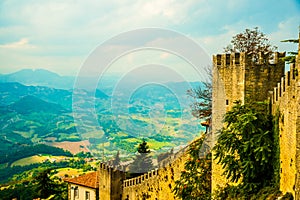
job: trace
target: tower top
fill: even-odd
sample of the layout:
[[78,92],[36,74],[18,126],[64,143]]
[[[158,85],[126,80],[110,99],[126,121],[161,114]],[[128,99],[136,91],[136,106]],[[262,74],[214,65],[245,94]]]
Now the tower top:
[[270,55],[268,54],[259,53],[258,60],[253,60],[253,54],[246,53],[244,52],[239,52],[241,53],[221,54],[213,55],[213,61],[214,65],[220,66],[239,65],[245,65],[249,66],[249,64],[254,63],[255,65],[272,64],[277,64],[280,62],[280,58],[281,58],[285,56],[285,52],[274,52],[272,56],[268,56]]

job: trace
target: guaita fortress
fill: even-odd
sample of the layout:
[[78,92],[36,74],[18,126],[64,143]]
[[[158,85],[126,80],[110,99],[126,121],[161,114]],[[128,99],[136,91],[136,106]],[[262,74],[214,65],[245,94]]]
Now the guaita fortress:
[[[281,58],[285,56],[285,53],[274,52],[272,60],[267,60],[265,55],[261,54],[258,60],[253,63],[252,56],[244,53],[220,54],[213,56],[213,97],[212,138],[216,139],[216,132],[223,126],[222,121],[224,114],[233,107],[233,102],[237,100],[244,102],[250,100],[265,101],[269,101],[269,111],[273,116],[277,116],[279,126],[280,162],[280,190],[284,193],[291,192],[296,199],[300,199],[300,83],[299,79],[300,63],[300,50],[296,58],[296,63],[290,64],[290,70],[285,73],[285,64]],[[188,158],[185,148],[162,162],[158,169],[150,171],[140,176],[130,179],[125,179],[125,173],[119,170],[105,164],[100,164],[99,169],[93,176],[79,177],[69,181],[69,199],[85,199],[86,196],[90,199],[111,200],[138,200],[142,199],[157,200],[167,200],[176,199],[172,192],[175,182],[179,178],[185,162]],[[218,186],[224,186],[228,181],[222,175],[223,169],[213,161],[212,172],[212,188],[213,192]]]

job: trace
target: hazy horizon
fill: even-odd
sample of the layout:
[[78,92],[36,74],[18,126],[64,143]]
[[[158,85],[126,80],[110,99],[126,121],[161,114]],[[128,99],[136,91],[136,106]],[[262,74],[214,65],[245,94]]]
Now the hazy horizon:
[[[160,1],[146,2],[140,1],[133,3],[129,1],[125,2],[104,1],[100,4],[92,1],[85,2],[57,1],[0,1],[0,54],[1,58],[0,73],[5,74],[28,68],[48,70],[64,76],[75,76],[82,67],[85,61],[93,50],[110,39],[122,33],[142,28],[155,27],[175,31],[195,41],[211,59],[212,54],[222,53],[225,46],[230,43],[232,36],[246,29],[257,27],[266,34],[272,44],[278,46],[278,51],[294,51],[298,45],[279,42],[285,39],[298,38],[298,27],[300,23],[300,2],[296,0],[289,0],[284,2],[267,0],[255,3],[249,0],[242,1],[234,0],[228,2],[219,0],[213,1],[193,1],[183,2],[166,0]],[[140,64],[147,60],[146,65],[150,62],[173,66],[182,64],[178,56],[173,57],[161,51],[156,50],[155,54],[142,49],[137,52],[130,52],[117,60],[122,60],[122,65],[116,64],[115,71],[122,70],[127,67],[136,64]],[[112,48],[122,49],[126,45],[132,45],[140,42],[141,37],[137,36],[121,45],[117,43]],[[148,42],[152,43],[171,42],[157,37]]]

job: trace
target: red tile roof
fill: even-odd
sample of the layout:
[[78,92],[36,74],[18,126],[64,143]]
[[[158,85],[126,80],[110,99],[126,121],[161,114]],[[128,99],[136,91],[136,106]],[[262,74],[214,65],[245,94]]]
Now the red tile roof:
[[98,172],[93,172],[86,174],[78,177],[65,179],[65,181],[71,183],[83,186],[97,189],[98,187],[99,189],[99,176]]

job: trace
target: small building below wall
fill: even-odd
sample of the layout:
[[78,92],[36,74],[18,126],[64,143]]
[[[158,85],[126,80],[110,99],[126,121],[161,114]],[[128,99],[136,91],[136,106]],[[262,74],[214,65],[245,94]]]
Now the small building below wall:
[[87,174],[78,177],[65,179],[66,180],[64,181],[68,183],[68,199],[71,200],[99,200],[99,177],[98,172],[92,172]]

